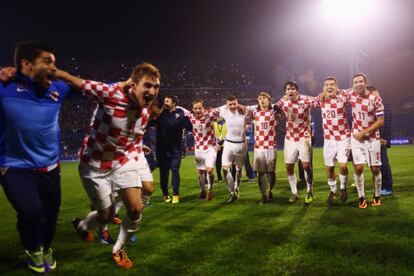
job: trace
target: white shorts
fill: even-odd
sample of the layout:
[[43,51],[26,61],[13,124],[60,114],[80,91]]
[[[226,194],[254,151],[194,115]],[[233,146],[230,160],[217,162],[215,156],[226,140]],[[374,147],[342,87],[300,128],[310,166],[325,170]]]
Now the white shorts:
[[198,170],[206,170],[206,168],[214,168],[216,160],[217,154],[217,152],[213,146],[210,146],[208,150],[204,151],[198,150],[195,151],[195,157],[196,165]]
[[85,190],[87,193],[93,207],[98,210],[102,210],[107,208],[113,204],[113,199],[115,192],[124,189],[134,187],[142,188],[142,184],[138,172],[138,165],[136,160],[132,159],[116,170],[103,170],[92,167],[82,162],[79,165],[79,171],[81,180]]
[[144,181],[153,182],[153,176],[151,172],[150,168],[143,152],[141,152],[138,156],[138,173],[141,181]]
[[244,160],[246,156],[247,152],[247,146],[246,142],[238,143],[234,143],[226,141],[225,140],[224,145],[222,157],[222,166],[231,166],[232,163],[235,162],[237,168],[242,168],[244,164]]
[[301,139],[301,140],[297,142],[291,140],[287,140],[285,137],[284,151],[284,155],[285,163],[288,164],[295,164],[298,160],[299,159],[303,162],[311,162],[311,150],[312,152],[311,140]]
[[340,163],[342,163],[346,164],[348,160],[350,154],[351,146],[351,141],[350,137],[340,141],[333,140],[329,140],[325,139],[324,142],[323,152],[324,160],[326,166],[331,167],[335,166],[336,161]]
[[369,166],[382,166],[381,159],[381,147],[380,140],[364,140],[361,142],[357,140],[352,137],[351,140],[351,146],[353,158],[353,162],[355,165],[362,164],[366,164]]
[[277,156],[274,149],[256,149],[255,147],[254,151],[253,170],[259,172],[274,172],[276,168],[276,160]]

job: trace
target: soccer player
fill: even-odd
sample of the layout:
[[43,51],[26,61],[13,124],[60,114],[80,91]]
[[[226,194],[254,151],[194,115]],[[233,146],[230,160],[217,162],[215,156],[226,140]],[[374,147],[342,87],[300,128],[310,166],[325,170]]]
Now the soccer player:
[[337,193],[337,182],[335,174],[335,162],[338,162],[339,172],[340,191],[339,195],[342,202],[346,201],[348,197],[346,186],[348,175],[347,161],[350,154],[351,140],[350,128],[348,124],[347,115],[348,98],[346,93],[338,89],[338,87],[336,78],[331,76],[325,79],[323,90],[326,95],[319,103],[322,113],[324,137],[324,144],[323,153],[325,165],[327,169],[328,180],[328,184],[330,188],[330,193],[326,202],[330,205],[335,202]]
[[[182,136],[184,128],[191,131],[192,127],[190,121],[185,116],[183,109],[177,107],[177,98],[172,95],[167,95],[164,100],[164,105],[161,114],[150,124],[156,126],[157,135],[156,142],[156,152],[160,173],[160,184],[165,203],[179,204],[179,200],[180,176],[179,172],[182,158]],[[170,169],[172,174],[172,181],[173,197],[169,197],[168,184],[169,173]]]
[[292,81],[289,81],[284,84],[285,96],[276,103],[275,108],[280,109],[286,120],[286,131],[284,149],[284,156],[288,177],[288,179],[292,194],[289,200],[292,203],[298,200],[297,182],[295,173],[294,172],[294,166],[298,159],[298,158],[302,161],[302,165],[305,172],[305,177],[307,184],[307,194],[305,200],[305,204],[310,204],[313,200],[313,191],[312,193],[313,184],[311,162],[311,146],[310,111],[312,107],[316,107],[317,101],[315,98],[301,95],[298,92],[298,86],[296,82]]
[[355,171],[354,178],[358,193],[359,201],[359,208],[363,209],[367,208],[367,204],[365,196],[365,184],[363,172],[364,164],[366,164],[370,167],[374,180],[374,196],[371,205],[376,206],[381,205],[380,194],[382,178],[380,169],[381,165],[381,145],[379,129],[384,123],[384,108],[381,97],[371,93],[367,89],[367,77],[362,73],[358,73],[352,77],[353,90],[347,91],[352,108],[352,115],[353,121],[352,128],[351,147]]
[[63,99],[68,95],[70,88],[66,83],[50,80],[55,76],[56,71],[54,50],[49,46],[36,42],[19,42],[15,48],[15,63],[17,74],[14,69],[1,76],[3,81],[13,76],[15,77],[5,82],[0,82],[0,106],[1,110],[0,123],[0,178],[6,197],[17,212],[17,227],[20,239],[27,256],[27,266],[36,273],[43,273],[56,269],[56,263],[51,246],[56,227],[61,199],[60,170],[59,163],[60,133],[58,118]]
[[144,205],[141,199],[143,184],[140,175],[140,159],[145,159],[142,153],[142,138],[150,116],[149,108],[158,94],[160,83],[160,73],[156,67],[146,62],[135,67],[131,75],[131,86],[124,86],[119,83],[110,85],[104,83],[81,79],[59,70],[56,75],[76,87],[81,88],[86,95],[98,99],[98,105],[93,116],[89,131],[80,148],[80,163],[79,168],[81,180],[93,206],[98,211],[92,211],[83,220],[77,219],[73,220],[73,224],[79,236],[83,239],[88,241],[93,239],[92,230],[96,228],[97,224],[103,225],[109,223],[113,216],[113,201],[112,196],[114,192],[118,193],[127,211],[127,215],[122,221],[118,238],[113,248],[112,258],[117,265],[125,269],[131,268],[133,264],[126,254],[125,247],[133,234],[138,231],[138,227],[141,220]]
[[[240,106],[236,97],[232,96],[229,96],[226,101],[226,105],[219,107],[220,112],[219,116],[225,120],[227,127],[226,139],[225,139],[222,158],[222,163],[225,179],[227,183],[230,195],[227,201],[229,203],[235,202],[239,196],[239,188],[244,160],[247,150],[247,145],[245,139],[245,126],[249,118],[249,113]],[[230,168],[235,161],[236,171],[235,177],[233,177]]]
[[[382,180],[381,195],[392,195],[392,190],[393,180],[391,168],[388,158],[387,148],[392,147],[390,142],[391,138],[391,132],[392,114],[390,104],[383,102],[384,108],[384,122],[383,126],[379,128],[381,145],[381,170]],[[370,91],[372,95],[380,96],[379,91],[373,86],[367,86],[367,90]]]
[[[276,176],[275,172],[276,168],[276,159],[277,157],[275,152],[276,146],[276,127],[279,121],[280,115],[274,111],[271,105],[271,98],[269,94],[265,92],[260,92],[258,96],[258,105],[249,107],[252,113],[255,127],[254,134],[254,154],[253,169],[258,172],[258,184],[262,196],[260,204],[264,204],[273,199],[272,189],[275,187]],[[268,181],[269,186],[266,185],[266,176]]]
[[[205,110],[204,103],[202,99],[196,99],[192,104],[192,112],[186,112],[185,116],[188,117],[193,127],[193,133],[195,144],[195,158],[196,164],[199,174],[199,183],[201,191],[198,199],[205,199],[209,202],[212,198],[213,194],[213,189],[214,175],[213,170],[219,148],[216,141],[214,130],[214,118],[218,115],[219,111],[218,109]],[[207,185],[207,194],[206,191],[206,183]]]

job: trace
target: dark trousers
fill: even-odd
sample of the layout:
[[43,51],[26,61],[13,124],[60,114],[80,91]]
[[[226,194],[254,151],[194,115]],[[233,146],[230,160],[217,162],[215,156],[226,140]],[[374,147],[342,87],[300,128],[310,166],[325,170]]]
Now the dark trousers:
[[252,167],[250,163],[249,154],[248,150],[246,156],[246,157],[244,161],[244,165],[247,177],[250,179],[254,179],[255,177]]
[[218,181],[223,180],[222,175],[221,168],[222,170],[222,161],[223,147],[220,147],[220,149],[217,153],[216,161],[215,166],[216,166],[216,170]]
[[385,146],[381,146],[381,159],[382,165],[380,169],[381,169],[382,179],[382,189],[386,189],[387,190],[392,191],[393,187],[393,181],[391,168],[389,163],[387,151],[387,147]]
[[180,176],[179,172],[181,161],[181,154],[180,156],[174,157],[165,157],[159,158],[158,162],[160,171],[160,185],[164,196],[167,196],[169,194],[168,189],[169,172],[171,169],[172,177],[172,183],[173,195],[179,195],[180,180]]
[[17,227],[23,247],[29,251],[36,251],[43,245],[44,249],[48,250],[51,244],[55,232],[61,199],[60,172],[59,167],[49,172],[36,172],[30,169],[17,169],[9,168],[1,178],[2,185],[7,198],[17,213]]
[[154,156],[151,152],[150,154],[146,155],[145,156],[146,159],[148,164],[151,171],[152,172],[156,169],[157,165],[156,161],[155,160]]

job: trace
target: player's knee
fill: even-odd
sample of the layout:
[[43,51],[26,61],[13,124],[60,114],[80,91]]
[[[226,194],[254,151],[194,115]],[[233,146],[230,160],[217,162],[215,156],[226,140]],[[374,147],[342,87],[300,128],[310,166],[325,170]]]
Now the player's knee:
[[213,173],[213,169],[211,168],[207,168],[206,170],[207,174],[212,174]]
[[137,202],[137,203],[132,205],[127,208],[127,213],[128,217],[132,220],[135,220],[139,218],[144,209],[144,204],[141,202]]
[[142,189],[143,194],[148,196],[153,194],[154,190],[154,186],[152,182],[143,183],[143,191]]
[[347,165],[345,164],[339,164],[339,168],[340,174],[344,175],[347,174]]
[[286,168],[288,172],[288,173],[292,174],[294,171],[294,164],[286,164]]
[[112,209],[110,208],[106,208],[108,209],[100,210],[98,212],[98,217],[97,219],[100,224],[108,224],[112,219],[114,213]]
[[354,170],[355,174],[359,176],[360,175],[363,173],[363,165],[355,165]]
[[375,166],[371,167],[372,172],[375,176],[379,174],[380,172],[380,167],[378,166]]

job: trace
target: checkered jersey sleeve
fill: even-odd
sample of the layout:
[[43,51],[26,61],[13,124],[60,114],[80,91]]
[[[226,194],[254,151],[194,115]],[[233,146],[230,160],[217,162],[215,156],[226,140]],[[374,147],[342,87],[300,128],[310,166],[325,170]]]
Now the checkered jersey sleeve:
[[191,118],[193,114],[193,113],[187,110],[185,111],[184,112],[184,116],[190,119],[191,119]]
[[117,88],[117,84],[107,84],[100,82],[88,80],[84,80],[81,85],[81,89],[85,96],[89,97],[92,96],[102,99],[108,98],[112,98],[114,96],[116,88]]
[[352,88],[347,89],[341,90],[340,94],[344,97],[345,97],[348,102],[350,101],[351,96],[354,91]]
[[305,103],[310,106],[310,107],[315,108],[319,107],[320,103],[319,105],[319,99],[318,97],[306,96],[305,99]]
[[219,116],[220,112],[220,109],[218,108],[212,108],[208,110],[208,114],[210,118],[215,118],[213,117]]
[[381,97],[376,96],[374,102],[375,112],[375,116],[378,117],[383,117],[384,115],[384,106]]
[[278,101],[278,102],[273,105],[273,110],[279,114],[281,116],[286,116],[286,114],[284,110],[284,102],[283,98]]

